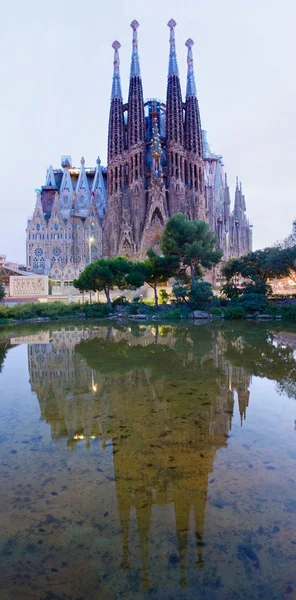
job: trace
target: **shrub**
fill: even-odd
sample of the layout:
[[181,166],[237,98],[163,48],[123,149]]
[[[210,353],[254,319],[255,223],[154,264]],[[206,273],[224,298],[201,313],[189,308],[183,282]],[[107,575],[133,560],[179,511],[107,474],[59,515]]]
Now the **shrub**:
[[114,301],[113,299],[112,306],[115,307],[124,305],[128,303],[125,295],[117,297]]
[[224,312],[222,308],[217,307],[213,307],[212,309],[211,307],[211,314],[215,316],[219,316],[223,315]]
[[276,303],[270,301],[266,303],[266,312],[270,315],[275,315],[279,314],[279,309]]
[[192,280],[189,296],[190,305],[191,305],[193,309],[202,310],[208,309],[211,303],[212,303],[214,298],[212,290],[212,286],[207,282],[197,277]]
[[266,309],[266,298],[263,294],[259,293],[250,293],[250,292],[242,295],[236,303],[243,308],[247,313],[262,312]]
[[167,304],[170,297],[170,295],[168,293],[165,289],[161,289],[159,293],[159,297],[162,304]]
[[108,316],[110,313],[110,307],[106,304],[108,303],[94,303],[89,305],[81,307],[85,316],[90,317],[100,317],[102,318]]
[[236,320],[243,319],[247,316],[245,311],[242,307],[237,305],[232,305],[234,306],[230,306],[224,310],[224,315],[225,319],[229,320],[234,319]]
[[184,308],[179,307],[173,307],[166,315],[165,313],[165,318],[169,320],[178,320],[182,318],[187,318],[189,311],[184,310]]
[[285,321],[286,320],[296,321],[296,305],[294,304],[292,305],[284,305],[281,310],[282,317]]

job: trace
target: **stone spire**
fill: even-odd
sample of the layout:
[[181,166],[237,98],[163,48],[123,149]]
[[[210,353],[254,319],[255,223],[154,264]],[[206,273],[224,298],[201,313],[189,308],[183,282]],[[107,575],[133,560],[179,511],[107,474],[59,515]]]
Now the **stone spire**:
[[240,212],[242,207],[241,204],[241,191],[239,185],[238,177],[236,177],[236,187],[235,192],[234,211],[234,215],[239,218],[240,216]]
[[183,109],[181,89],[176,56],[175,39],[174,29],[177,23],[172,19],[168,22],[168,26],[170,29],[170,46],[167,91],[167,109],[166,113],[167,127],[167,137],[168,143],[171,142],[179,143],[183,147]]
[[111,101],[116,98],[122,99],[121,85],[119,65],[120,65],[119,54],[118,50],[121,46],[121,45],[118,41],[114,41],[112,45],[112,46],[114,50],[114,60],[113,65],[114,65],[112,86]]
[[[137,30],[140,24],[134,19],[131,24],[133,32],[132,53],[129,90],[128,105],[128,120],[127,133],[128,147],[129,149],[140,142],[144,145],[145,135],[145,127],[144,104],[142,83],[140,69],[138,50],[138,43]],[[143,160],[143,156],[136,157],[142,164]]]
[[112,87],[110,112],[109,117],[108,146],[108,164],[113,157],[121,154],[124,149],[124,128],[123,105],[119,69],[119,55],[118,51],[120,47],[120,43],[116,41],[111,45],[114,49],[114,69]]
[[185,44],[188,49],[187,63],[188,65],[186,97],[185,122],[185,141],[187,150],[192,151],[202,159],[203,153],[202,132],[200,114],[197,97],[193,67],[193,59],[192,48],[194,43],[192,39],[188,39]]
[[170,29],[170,48],[169,61],[168,76],[174,75],[178,77],[180,77],[179,76],[176,53],[175,38],[175,34],[174,29],[176,25],[176,23],[173,18],[168,22],[168,26]]
[[139,26],[139,24],[136,20],[132,20],[131,26],[133,31],[132,53],[131,64],[130,77],[136,76],[140,77],[141,76],[140,72],[140,68],[138,50],[138,41],[137,30]]
[[187,60],[188,69],[187,74],[187,78],[186,99],[190,96],[196,96],[196,88],[194,75],[193,64],[193,57],[192,48],[194,44],[193,40],[189,38],[186,42],[185,44],[188,49]]

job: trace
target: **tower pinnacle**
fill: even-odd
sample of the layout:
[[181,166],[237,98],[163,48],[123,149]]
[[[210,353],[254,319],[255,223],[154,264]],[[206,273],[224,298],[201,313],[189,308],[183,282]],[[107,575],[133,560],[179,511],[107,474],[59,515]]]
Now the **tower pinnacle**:
[[170,29],[170,46],[169,63],[168,76],[174,75],[178,77],[179,75],[177,61],[176,53],[175,38],[175,34],[174,29],[176,25],[176,20],[172,19],[168,22],[168,26]]
[[136,20],[132,20],[131,27],[133,31],[132,53],[131,66],[130,77],[136,76],[140,77],[141,76],[140,72],[140,68],[138,50],[138,43],[137,30],[139,26],[139,24]]
[[120,66],[119,53],[118,51],[121,46],[121,45],[118,41],[114,41],[112,45],[112,47],[114,50],[114,62],[113,81],[112,86],[111,101],[115,98],[119,98],[121,101],[122,99],[121,84],[120,77],[119,64]]
[[190,96],[196,96],[196,88],[194,75],[193,64],[193,57],[192,48],[194,44],[193,40],[189,38],[186,42],[185,44],[188,49],[187,61],[188,67],[187,78],[186,99]]

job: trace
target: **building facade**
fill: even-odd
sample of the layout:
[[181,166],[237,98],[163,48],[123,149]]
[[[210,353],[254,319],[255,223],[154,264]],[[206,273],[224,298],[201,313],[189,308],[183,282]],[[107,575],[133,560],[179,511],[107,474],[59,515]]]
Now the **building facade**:
[[102,256],[122,255],[134,260],[145,258],[148,246],[160,251],[161,239],[166,220],[178,212],[184,213],[188,219],[206,220],[215,233],[226,258],[247,253],[252,247],[252,230],[246,215],[246,205],[241,186],[237,180],[233,211],[231,207],[230,192],[221,156],[211,153],[202,127],[193,68],[193,40],[187,39],[187,83],[185,100],[182,95],[177,60],[175,38],[175,22],[172,18],[168,24],[170,32],[170,44],[166,102],[155,99],[144,100],[138,49],[138,21],[131,22],[133,37],[128,101],[124,102],[121,89],[119,52],[120,42],[113,42],[114,60],[108,134],[108,148],[107,169],[97,160],[96,168],[86,168],[83,157],[79,168],[73,168],[70,156],[63,156],[60,169],[48,168],[45,184],[37,193],[36,207],[27,225],[27,267],[35,272],[48,274],[55,281],[73,281],[88,263]]

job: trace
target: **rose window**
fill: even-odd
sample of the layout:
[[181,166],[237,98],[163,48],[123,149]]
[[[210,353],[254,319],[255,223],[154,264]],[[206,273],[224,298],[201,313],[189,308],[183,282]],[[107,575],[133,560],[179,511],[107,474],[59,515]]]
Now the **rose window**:
[[43,256],[43,250],[40,248],[36,248],[34,252],[34,253],[36,257],[40,257]]

